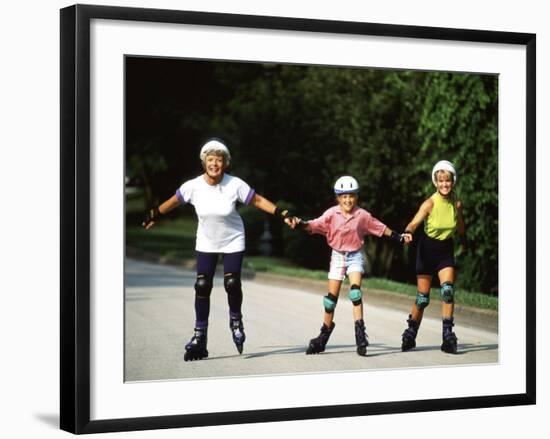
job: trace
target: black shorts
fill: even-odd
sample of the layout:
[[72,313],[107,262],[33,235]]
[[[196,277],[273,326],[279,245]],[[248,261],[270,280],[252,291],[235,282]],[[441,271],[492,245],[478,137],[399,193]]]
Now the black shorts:
[[416,270],[416,275],[433,275],[439,272],[441,269],[449,267],[455,267],[454,250],[454,242],[452,238],[444,240],[439,240],[431,238],[425,235],[421,235],[417,247]]

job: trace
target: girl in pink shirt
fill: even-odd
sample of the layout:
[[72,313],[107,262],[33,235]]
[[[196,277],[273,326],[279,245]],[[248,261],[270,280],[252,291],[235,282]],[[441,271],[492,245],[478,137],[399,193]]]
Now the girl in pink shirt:
[[296,223],[312,234],[320,234],[326,237],[328,245],[332,248],[332,252],[328,277],[328,294],[324,298],[324,319],[319,336],[311,340],[305,354],[314,354],[323,352],[335,325],[333,321],[334,313],[343,280],[347,274],[350,284],[349,297],[353,304],[353,315],[355,323],[355,335],[358,355],[366,356],[368,341],[363,316],[362,292],[360,288],[364,269],[365,256],[363,249],[364,235],[386,236],[400,243],[408,239],[393,231],[365,210],[357,206],[359,185],[352,176],[342,176],[335,182],[334,191],[336,195],[337,205],[328,209],[319,218],[309,221],[304,221],[297,217]]

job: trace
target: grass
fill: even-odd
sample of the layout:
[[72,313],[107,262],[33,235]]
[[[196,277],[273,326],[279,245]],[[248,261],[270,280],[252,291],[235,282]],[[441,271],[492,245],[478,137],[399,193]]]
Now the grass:
[[183,218],[164,222],[157,224],[150,230],[146,230],[134,221],[126,226],[126,242],[127,246],[148,252],[170,257],[186,259],[195,257],[195,244],[196,222],[192,218]]
[[[301,278],[319,280],[327,280],[327,272],[322,270],[310,270],[296,267],[286,260],[279,258],[275,258],[248,256],[245,260],[245,266],[253,270],[261,272],[266,272]],[[494,310],[498,310],[498,298],[494,296],[490,296],[486,294],[458,289],[455,298],[457,304],[462,305],[485,309]],[[390,280],[383,278],[365,278],[362,284],[367,288],[378,289],[407,295],[412,297],[416,296],[417,290],[416,285],[407,284]],[[439,288],[431,288],[431,296],[435,298],[439,296]]]
[[[152,253],[173,258],[190,259],[195,257],[194,246],[195,246],[196,218],[189,216],[182,216],[173,220],[165,220],[157,224],[150,230],[144,230],[133,216],[129,216],[126,232],[126,242],[128,246]],[[301,268],[282,258],[257,256],[245,256],[244,267],[257,272],[265,272],[306,279],[327,280],[327,272],[323,270],[313,270]],[[455,296],[456,304],[491,310],[498,310],[498,297],[476,292],[466,291],[459,288]],[[417,290],[415,285],[407,284],[381,278],[366,278],[363,283],[366,288],[370,288],[394,292],[414,297]],[[435,299],[439,294],[438,288],[432,288],[431,294]]]
[[[458,305],[462,305],[491,310],[498,310],[498,297],[478,292],[464,290],[459,287],[455,294],[455,301]],[[364,283],[369,288],[391,291],[407,295],[412,297],[416,296],[417,290],[416,285],[407,284],[381,278],[367,278]],[[433,299],[439,297],[439,288],[432,288],[430,294]]]
[[294,277],[298,277],[307,279],[322,280],[327,280],[327,273],[324,271],[301,268],[294,265],[289,261],[282,258],[259,256],[246,256],[244,263],[244,267],[259,272],[265,272],[284,275]]

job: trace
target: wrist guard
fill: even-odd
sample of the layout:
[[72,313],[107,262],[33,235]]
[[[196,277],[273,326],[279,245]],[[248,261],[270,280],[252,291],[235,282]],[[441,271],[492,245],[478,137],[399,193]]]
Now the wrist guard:
[[158,207],[154,207],[154,208],[149,209],[143,221],[142,225],[143,227],[147,227],[151,222],[155,222],[159,219],[160,215],[160,212]]
[[282,209],[278,207],[276,207],[274,213],[274,215],[280,218],[284,221],[285,219],[293,217],[293,215],[286,209]]
[[390,240],[391,239],[399,243],[403,243],[404,239],[405,238],[400,234],[396,233],[398,232],[392,231],[390,236]]

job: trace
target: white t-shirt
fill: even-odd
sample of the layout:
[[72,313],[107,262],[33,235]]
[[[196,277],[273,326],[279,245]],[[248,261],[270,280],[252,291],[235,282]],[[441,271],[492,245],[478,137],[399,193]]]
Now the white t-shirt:
[[223,178],[219,184],[212,186],[207,183],[203,175],[187,181],[175,192],[181,203],[189,203],[194,206],[198,219],[198,223],[196,239],[196,250],[201,252],[228,253],[244,251],[245,247],[245,234],[243,222],[236,210],[236,201],[247,204],[252,200],[255,192],[249,185],[239,178],[224,173]]

